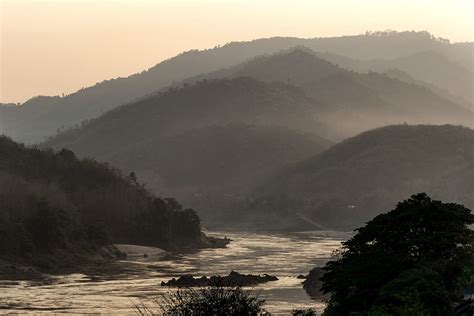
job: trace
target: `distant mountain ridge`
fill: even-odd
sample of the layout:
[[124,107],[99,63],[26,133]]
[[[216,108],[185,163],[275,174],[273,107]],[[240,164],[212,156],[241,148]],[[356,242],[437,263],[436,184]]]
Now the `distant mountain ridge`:
[[322,58],[345,68],[360,72],[376,71],[377,72],[386,72],[392,70],[396,70],[407,73],[414,79],[425,83],[432,86],[433,91],[441,90],[457,97],[456,103],[469,103],[472,109],[474,102],[473,94],[474,84],[474,62],[461,64],[459,61],[452,60],[438,51],[429,50],[415,53],[411,55],[401,56],[394,59],[383,59],[357,60],[342,56],[329,53],[316,53]]
[[0,108],[0,132],[5,133],[20,141],[37,142],[54,134],[58,128],[69,127],[85,120],[93,118],[115,107],[143,97],[177,81],[203,73],[207,73],[238,64],[259,55],[272,53],[300,45],[306,46],[316,51],[338,54],[358,59],[397,58],[429,50],[433,50],[466,67],[472,66],[473,43],[462,43],[450,44],[435,38],[427,32],[384,32],[373,34],[341,37],[305,39],[279,37],[248,42],[235,42],[204,51],[190,51],[164,61],[144,72],[127,77],[105,81],[62,98],[56,97],[45,97],[32,99],[13,111]]
[[248,76],[266,82],[284,82],[299,87],[310,97],[324,106],[324,110],[320,112],[322,124],[333,125],[337,122],[344,122],[341,127],[340,135],[331,135],[337,138],[350,136],[361,131],[383,125],[402,123],[450,123],[471,126],[473,122],[474,113],[454,102],[449,98],[437,94],[425,86],[421,86],[415,81],[406,82],[392,76],[373,72],[365,73],[359,73],[347,70],[320,58],[318,54],[304,47],[297,47],[289,50],[269,55],[260,56],[239,65],[189,79],[185,82],[191,83],[204,78],[229,78],[241,76]]
[[[321,139],[340,140],[360,132],[385,125],[407,122],[412,124],[429,123],[472,124],[473,112],[438,95],[428,88],[377,73],[359,73],[347,70],[322,59],[309,49],[298,47],[286,51],[254,58],[239,65],[189,79],[135,102],[114,109],[80,127],[60,133],[43,144],[57,148],[69,148],[82,157],[93,157],[101,161],[108,161],[128,172],[134,171],[153,191],[175,196],[206,214],[232,207],[225,203],[238,203],[254,188],[287,164],[306,159],[327,147]],[[285,153],[284,148],[292,148],[294,156],[283,155],[278,163],[271,163],[273,156]],[[240,134],[244,135],[247,143],[238,138]],[[306,134],[312,134],[312,142]]]
[[317,118],[312,115],[321,105],[309,98],[298,88],[279,83],[264,83],[248,77],[239,77],[234,79],[205,80],[192,85],[187,85],[181,88],[172,88],[158,95],[145,98],[138,102],[117,108],[90,122],[81,127],[59,134],[48,141],[46,145],[60,146],[74,149],[81,155],[90,155],[96,157],[107,156],[125,146],[134,145],[142,141],[179,134],[192,129],[216,125],[226,125],[232,123],[239,123],[261,125],[309,128],[313,129]]

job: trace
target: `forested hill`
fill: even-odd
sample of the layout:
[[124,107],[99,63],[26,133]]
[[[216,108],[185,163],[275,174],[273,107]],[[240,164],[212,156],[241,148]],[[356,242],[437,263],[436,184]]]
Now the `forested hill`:
[[[207,73],[238,64],[262,54],[270,54],[299,45],[303,45],[315,51],[337,54],[356,59],[393,59],[427,51],[433,51],[462,66],[472,69],[472,61],[473,43],[461,43],[451,44],[426,32],[376,32],[363,35],[307,39],[278,37],[247,42],[235,42],[202,51],[194,50],[186,52],[164,61],[145,71],[127,77],[103,81],[93,86],[84,88],[64,97],[46,97],[34,98],[13,110],[0,108],[0,132],[5,133],[18,140],[29,142],[38,142],[55,133],[58,128],[72,126],[84,120],[93,118],[110,109],[127,103],[159,90],[173,83],[203,73]],[[442,83],[447,81],[441,78]]]
[[[318,139],[337,139],[389,123],[458,123],[471,120],[472,112],[438,96],[426,88],[409,84],[378,74],[359,74],[342,69],[317,57],[306,51],[298,49],[246,63],[250,70],[255,66],[259,71],[243,73],[262,77],[266,82],[249,77],[237,77],[229,79],[207,79],[174,87],[145,99],[113,110],[82,126],[56,135],[43,145],[58,149],[69,148],[82,157],[92,157],[101,161],[110,161],[124,170],[135,171],[153,191],[176,196],[201,212],[215,213],[227,208],[234,211],[234,205],[222,205],[223,201],[240,203],[249,189],[259,184],[276,169],[300,159],[308,158],[325,148]],[[293,156],[279,154],[292,146],[297,149],[292,151]],[[289,73],[292,82],[300,88],[281,81]],[[239,126],[255,126],[255,129],[235,128]],[[303,135],[313,134],[314,141]],[[319,90],[312,98],[306,95]],[[280,161],[273,160],[274,155],[279,155]],[[235,173],[230,170],[242,170]]]
[[149,171],[151,174],[146,177],[151,181],[162,181],[164,185],[174,188],[196,188],[208,189],[212,188],[233,193],[237,193],[262,180],[270,173],[289,163],[294,163],[305,159],[331,146],[332,142],[316,136],[281,127],[248,125],[235,123],[223,126],[212,126],[194,129],[172,136],[143,142],[127,148],[110,156],[110,161],[129,170]]
[[70,254],[85,252],[92,252],[109,243],[126,243],[155,246],[167,249],[196,248],[210,246],[209,241],[201,232],[199,216],[192,210],[182,208],[177,201],[171,198],[158,198],[149,193],[137,180],[134,174],[125,177],[116,169],[92,160],[79,160],[73,152],[65,149],[58,152],[47,151],[26,147],[5,137],[0,137],[0,258],[23,258],[34,262],[43,255]]
[[[308,97],[299,89],[283,83],[263,83],[251,78],[240,77],[232,79],[205,80],[192,85],[172,89],[132,104],[115,109],[79,128],[59,134],[44,145],[58,149],[69,148],[82,157],[93,157],[101,161],[109,161],[127,172],[134,171],[155,192],[164,192],[185,201],[195,201],[199,197],[199,212],[220,211],[215,205],[230,196],[240,196],[259,183],[267,176],[286,164],[307,158],[328,147],[332,142],[316,135],[322,132],[318,116],[320,105]],[[208,198],[207,203],[201,204],[202,198]]]
[[240,77],[235,79],[204,80],[192,85],[188,85],[178,88],[172,88],[162,93],[129,105],[124,106],[111,111],[79,128],[58,134],[45,144],[57,148],[69,148],[81,155],[90,156],[100,159],[144,141],[175,135],[197,128],[216,125],[221,126],[231,123],[241,123],[267,126],[271,125],[302,129],[308,131],[318,131],[318,119],[317,114],[321,105],[306,96],[300,89],[281,83],[263,83],[251,78]]
[[297,47],[287,51],[258,57],[237,66],[201,76],[198,78],[229,78],[243,76],[247,76],[266,82],[284,82],[300,88],[310,97],[322,104],[326,105],[325,110],[318,113],[322,121],[329,126],[339,126],[338,135],[331,135],[335,138],[343,138],[354,135],[365,130],[381,126],[406,122],[411,123],[431,123],[440,124],[447,123],[471,126],[474,113],[466,108],[424,86],[395,79],[390,76],[373,72],[365,73],[354,72],[340,67],[321,58],[314,52],[304,47]]
[[257,194],[264,203],[254,203],[252,212],[269,213],[278,210],[295,218],[302,216],[327,227],[355,227],[414,192],[426,192],[439,199],[460,203],[471,209],[474,205],[473,193],[474,187],[474,130],[462,127],[448,125],[440,126],[420,125],[416,126],[404,125],[397,125],[372,130],[361,134],[340,143],[312,158],[287,168],[279,177],[270,179]]
[[255,188],[262,184],[272,175],[288,164],[297,162],[312,156],[329,147],[332,142],[314,135],[281,127],[248,125],[235,123],[223,126],[212,126],[189,130],[183,133],[163,138],[151,139],[116,152],[107,159],[124,170],[134,170],[140,178],[154,191],[177,197],[181,201],[196,208],[207,224],[211,218],[220,216],[224,211],[226,203],[244,198]]

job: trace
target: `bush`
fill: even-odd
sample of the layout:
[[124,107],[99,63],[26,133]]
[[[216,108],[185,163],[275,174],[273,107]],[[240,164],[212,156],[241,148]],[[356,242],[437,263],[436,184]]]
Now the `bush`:
[[185,289],[180,289],[175,292],[156,300],[157,306],[157,310],[153,310],[143,304],[135,306],[138,315],[143,315],[207,315],[267,315],[268,313],[263,309],[264,299],[260,299],[258,294],[253,296],[250,290],[244,290],[240,287],[228,288],[217,286],[194,289],[189,288]]
[[311,308],[304,310],[296,309],[292,311],[291,315],[294,316],[317,316],[317,314],[315,310]]

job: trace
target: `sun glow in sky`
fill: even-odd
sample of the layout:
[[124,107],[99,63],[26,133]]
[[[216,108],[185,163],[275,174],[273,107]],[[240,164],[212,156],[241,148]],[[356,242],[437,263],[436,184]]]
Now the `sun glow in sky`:
[[50,95],[67,94],[100,81],[139,72],[183,51],[196,48],[208,48],[231,41],[251,40],[257,38],[276,36],[319,37],[359,34],[369,30],[426,30],[433,34],[456,42],[473,40],[474,1],[470,0],[358,0],[290,0],[286,1],[274,0],[191,0],[183,1],[147,0],[0,0],[0,102],[22,102],[36,95]]

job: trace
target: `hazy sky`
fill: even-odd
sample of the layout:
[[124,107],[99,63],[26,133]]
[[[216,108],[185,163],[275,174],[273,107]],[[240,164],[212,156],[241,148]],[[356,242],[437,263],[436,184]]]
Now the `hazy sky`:
[[0,74],[0,102],[22,102],[36,95],[50,95],[67,94],[105,79],[128,75],[148,68],[164,59],[193,48],[207,48],[230,41],[276,36],[316,37],[363,33],[367,30],[427,30],[436,35],[455,41],[473,41],[474,0],[343,0],[284,0],[190,0],[186,1],[138,0],[0,0]]

